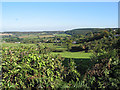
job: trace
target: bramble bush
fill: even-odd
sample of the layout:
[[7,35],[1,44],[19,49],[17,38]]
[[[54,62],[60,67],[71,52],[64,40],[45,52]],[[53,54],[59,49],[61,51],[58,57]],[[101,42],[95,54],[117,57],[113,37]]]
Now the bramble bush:
[[[3,50],[2,54],[3,58],[2,63],[2,79],[3,81],[2,86],[3,90],[5,88],[14,88],[19,89],[30,88],[28,89],[36,87],[37,88],[49,89],[52,88],[60,88],[63,83],[63,78],[66,82],[67,81],[66,75],[73,72],[73,75],[79,75],[76,72],[75,68],[74,68],[71,70],[67,68],[68,72],[62,64],[63,58],[59,56],[51,55],[51,54],[40,51],[40,50],[44,50],[39,47],[21,46],[18,46],[14,47],[3,47],[2,50]],[[73,79],[77,78],[78,80],[78,77],[76,77]]]
[[87,86],[87,88],[96,89],[102,88],[109,89],[120,89],[120,54],[119,50],[120,48],[119,44],[120,38],[116,38],[113,34],[113,36],[110,37],[112,38],[103,38],[102,40],[98,40],[100,41],[104,44],[100,45],[98,45],[95,49],[97,50],[93,50],[98,52],[94,52],[94,54],[92,58],[93,62],[95,62],[95,65],[89,70],[87,72],[85,76],[85,79],[83,81],[85,86]]

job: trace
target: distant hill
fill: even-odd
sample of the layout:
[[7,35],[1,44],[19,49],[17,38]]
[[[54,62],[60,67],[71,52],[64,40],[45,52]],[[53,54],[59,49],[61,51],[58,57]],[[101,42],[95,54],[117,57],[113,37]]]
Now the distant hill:
[[92,33],[98,32],[102,30],[107,30],[112,29],[113,30],[118,28],[84,28],[82,29],[77,29],[69,30],[65,31],[66,34],[73,35],[78,35],[79,34],[84,35],[88,33],[89,32],[94,32]]

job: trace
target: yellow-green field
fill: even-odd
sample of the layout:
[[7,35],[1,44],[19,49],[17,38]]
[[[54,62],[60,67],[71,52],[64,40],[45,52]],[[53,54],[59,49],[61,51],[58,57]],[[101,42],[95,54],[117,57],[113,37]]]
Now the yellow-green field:
[[90,59],[90,57],[92,54],[93,53],[89,53],[79,52],[52,52],[52,54],[59,54],[63,57],[68,58],[81,58],[81,59],[85,58],[86,59]]

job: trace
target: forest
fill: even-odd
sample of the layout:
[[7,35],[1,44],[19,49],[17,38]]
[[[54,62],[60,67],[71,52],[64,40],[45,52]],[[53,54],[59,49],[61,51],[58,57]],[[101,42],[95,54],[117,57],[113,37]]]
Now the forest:
[[69,90],[78,89],[120,89],[120,29],[118,28],[105,28],[101,29],[97,28],[88,28],[86,29],[78,29],[63,31],[52,31],[30,32],[2,32],[0,35],[2,37],[1,41],[2,43],[2,47],[0,48],[1,56],[0,54],[1,62],[0,60],[1,68],[0,66],[1,71],[0,76],[2,79],[0,82],[0,86],[3,90],[6,89],[31,89],[29,90],[46,89],[50,90],[53,89],[65,89]]

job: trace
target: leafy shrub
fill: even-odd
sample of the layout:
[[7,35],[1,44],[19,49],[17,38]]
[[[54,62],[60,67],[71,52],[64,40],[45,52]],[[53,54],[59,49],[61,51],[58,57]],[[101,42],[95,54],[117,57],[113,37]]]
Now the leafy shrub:
[[63,83],[63,79],[65,82],[67,78],[65,78],[69,73],[73,78],[70,80],[78,80],[78,77],[76,76],[80,76],[79,73],[76,72],[75,68],[71,68],[74,67],[74,62],[71,62],[70,68],[67,68],[67,69],[62,65],[62,61],[65,60],[60,56],[54,56],[48,53],[42,53],[42,49],[38,46],[39,47],[23,46],[15,46],[17,47],[13,47],[7,48],[9,47],[4,47],[2,48],[3,52],[2,53],[3,57],[2,64],[2,72],[3,70],[2,77],[3,81],[2,83],[2,87],[3,89],[14,88],[19,89],[30,88],[28,89],[36,87],[37,88],[49,89],[56,88],[60,88]]
[[[110,89],[120,89],[120,62],[119,50],[119,46],[118,46],[115,45],[118,45],[119,41],[119,40],[113,37],[114,38],[110,40],[114,40],[112,42],[107,40],[110,38],[105,38],[106,40],[105,44],[106,42],[106,44],[111,43],[110,47],[109,45],[105,47],[104,48],[104,43],[100,48],[99,45],[94,49],[97,49],[97,52],[95,52],[93,58],[92,57],[93,62],[97,62],[96,63],[90,70],[89,69],[85,76],[84,84],[86,87],[86,85],[90,88],[95,89],[93,88],[97,89],[101,88]],[[117,46],[116,47],[115,47],[113,46]]]
[[34,48],[30,50],[26,49],[26,47],[23,47],[21,50],[19,46],[19,48],[14,48],[6,49],[8,48],[3,48],[3,62],[2,66],[3,76],[3,88],[19,88],[17,89],[28,88],[34,87],[41,88],[51,88],[58,87],[61,81],[62,81],[64,68],[61,63],[62,59],[61,57],[53,56],[46,54],[39,54],[33,53],[34,49]]

